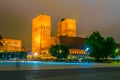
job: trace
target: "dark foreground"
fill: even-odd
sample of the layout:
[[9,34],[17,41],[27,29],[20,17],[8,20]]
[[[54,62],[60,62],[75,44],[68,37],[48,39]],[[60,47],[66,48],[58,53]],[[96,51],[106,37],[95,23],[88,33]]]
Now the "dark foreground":
[[106,68],[102,67],[104,68],[81,68],[65,69],[58,69],[42,70],[22,70],[6,71],[0,71],[0,80],[120,80],[120,67],[104,67]]

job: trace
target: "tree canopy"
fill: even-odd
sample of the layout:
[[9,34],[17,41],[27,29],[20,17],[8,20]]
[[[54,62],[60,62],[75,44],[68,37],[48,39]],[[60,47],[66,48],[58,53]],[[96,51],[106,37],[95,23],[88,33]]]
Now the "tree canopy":
[[57,45],[53,45],[49,48],[49,52],[50,52],[52,56],[57,57],[57,59],[67,58],[69,54],[69,48],[67,46],[60,44],[55,44]]
[[101,34],[97,31],[95,32],[93,32],[90,36],[86,38],[85,43],[88,47],[89,45],[90,51],[89,49],[90,53],[90,56],[96,58],[98,61],[101,57],[103,59],[104,58],[108,58],[106,57],[110,56],[114,57],[114,53],[117,47],[117,45],[113,38],[111,37],[107,37],[106,39],[100,35]]

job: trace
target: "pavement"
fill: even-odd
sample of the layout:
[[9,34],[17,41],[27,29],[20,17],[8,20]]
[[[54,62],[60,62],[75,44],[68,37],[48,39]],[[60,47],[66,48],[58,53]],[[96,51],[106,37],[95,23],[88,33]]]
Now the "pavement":
[[98,68],[101,67],[99,68],[104,67],[120,67],[120,63],[67,63],[61,62],[63,63],[59,62],[18,62],[20,63],[16,62],[18,63],[14,62],[0,62],[0,71],[8,71],[13,70],[11,71],[16,70],[42,70],[57,69],[64,69],[79,68]]
[[41,70],[22,70],[6,71],[0,71],[0,80],[120,80],[120,67],[103,67],[101,68],[80,68],[64,69],[57,69]]
[[120,80],[120,64],[112,63],[63,63],[47,62],[31,62],[20,62],[20,63],[16,65],[16,62],[12,62],[12,64],[7,62],[0,62],[0,80]]

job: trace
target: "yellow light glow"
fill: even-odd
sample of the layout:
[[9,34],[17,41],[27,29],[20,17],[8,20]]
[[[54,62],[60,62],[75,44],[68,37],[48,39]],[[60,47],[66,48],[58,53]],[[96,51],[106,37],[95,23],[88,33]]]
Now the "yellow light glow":
[[72,19],[66,19],[64,20],[59,22],[58,25],[58,30],[57,28],[58,32],[57,30],[57,36],[74,36],[75,38],[76,34],[76,20]]
[[36,52],[35,51],[34,56],[38,56],[38,53]]
[[48,40],[51,36],[50,37],[51,33],[51,21],[50,16],[46,15],[40,15],[36,17],[32,20],[32,54],[33,56],[35,52],[38,52],[38,55],[43,55],[42,51],[41,53],[42,48],[46,48],[46,46],[49,46],[45,43],[51,44],[47,42],[50,40]]

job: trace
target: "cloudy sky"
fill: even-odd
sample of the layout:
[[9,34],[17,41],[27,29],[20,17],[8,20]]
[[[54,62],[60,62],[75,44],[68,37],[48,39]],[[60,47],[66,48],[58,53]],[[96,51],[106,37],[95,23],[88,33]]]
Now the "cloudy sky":
[[32,19],[40,14],[46,14],[51,16],[52,37],[56,35],[57,25],[57,24],[61,19],[62,18],[71,18],[76,19],[77,23],[77,35],[81,37],[85,37],[90,35],[93,31],[97,31],[96,30],[100,32],[102,36],[106,37],[108,36],[112,36],[116,41],[120,43],[120,4],[120,0],[0,0],[0,36],[1,34],[3,38],[21,39],[24,42],[26,47],[30,49],[31,47],[31,23]]

